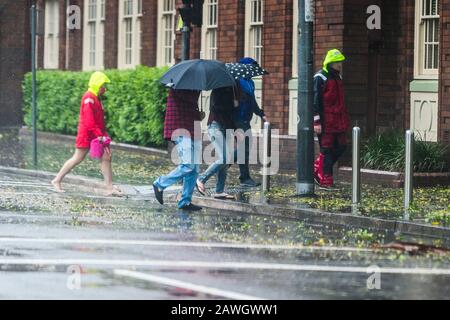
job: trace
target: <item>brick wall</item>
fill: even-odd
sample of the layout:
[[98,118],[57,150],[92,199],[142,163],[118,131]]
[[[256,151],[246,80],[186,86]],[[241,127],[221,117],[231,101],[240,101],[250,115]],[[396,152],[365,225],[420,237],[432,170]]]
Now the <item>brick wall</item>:
[[105,37],[105,52],[104,63],[105,69],[110,69],[117,68],[118,64],[118,35],[119,31],[118,18],[119,13],[118,8],[118,0],[107,0],[106,2],[106,6]]
[[0,126],[19,126],[22,122],[22,99],[21,86],[24,74],[31,69],[29,15],[29,10],[25,9],[31,7],[31,1],[25,0],[18,0],[14,1],[6,0],[0,0],[0,99]]
[[155,66],[157,57],[157,42],[158,22],[157,18],[158,12],[158,0],[148,0],[143,2],[143,15],[141,24],[142,32],[142,49],[141,64],[149,66]]
[[67,8],[66,7],[66,1],[64,0],[60,1],[59,8],[59,58],[58,69],[62,70],[66,69],[67,53],[71,49],[69,44],[67,42],[67,37],[66,12]]
[[244,55],[244,50],[245,18],[245,2],[241,0],[235,1],[219,1],[218,10],[219,13],[218,18],[218,24],[220,27],[218,31],[218,58],[219,60],[228,62],[233,61]]
[[[82,70],[83,64],[83,30],[84,26],[83,22],[84,14],[84,0],[69,0],[67,4],[65,0],[59,2],[59,57],[58,68],[61,70],[66,70],[77,71]],[[81,10],[81,29],[70,30],[67,34],[67,14],[66,12],[67,8],[66,4],[79,6]],[[38,69],[44,69],[44,46],[45,40],[44,36],[38,36]],[[45,0],[37,0],[38,9],[45,13]]]
[[[347,58],[343,73],[346,90],[346,100],[350,113],[353,125],[359,125],[363,130],[363,134],[367,135],[381,132],[392,127],[403,129],[409,127],[409,84],[413,79],[414,53],[414,3],[410,1],[358,0],[345,0],[342,13],[337,12],[337,8],[342,4],[343,0],[336,0],[331,4],[327,0],[327,6],[318,7],[316,34],[316,62],[318,69],[326,50],[336,47],[342,49]],[[367,14],[366,10],[369,6],[374,4],[381,7],[382,15],[382,31],[370,30],[366,27]],[[321,21],[325,15],[326,24]],[[335,41],[327,41],[331,36]]]
[[266,0],[264,10],[264,35],[263,42],[264,48],[262,65],[271,72],[263,78],[263,104],[267,115],[275,128],[279,129],[281,134],[288,134],[289,107],[289,92],[288,83],[292,76],[292,35],[293,29],[292,25],[293,13],[293,0],[285,0],[281,1],[275,0]]
[[[44,65],[44,37],[38,35],[37,40],[37,50],[38,54],[37,61],[37,68],[39,69],[43,69]],[[37,9],[43,12],[45,12],[45,1],[43,0],[38,0],[36,1],[37,7]]]
[[[351,112],[352,124],[361,126],[367,135],[394,127],[405,129],[409,127],[410,94],[408,88],[413,78],[414,52],[414,0],[316,0],[315,47],[315,68],[320,70],[323,56],[330,48],[341,48],[348,57],[344,69],[347,103]],[[263,80],[263,104],[275,128],[281,129],[281,134],[287,134],[288,127],[289,91],[287,86],[292,73],[292,19],[294,0],[266,0],[264,11],[264,52],[262,64],[272,73]],[[0,0],[0,7],[15,13],[11,18],[1,16],[0,47],[2,57],[10,56],[12,60],[3,59],[0,65],[2,84],[1,113],[14,105],[13,110],[20,110],[21,99],[20,94],[4,96],[6,88],[17,91],[20,75],[29,68],[28,37],[28,11],[22,9],[29,6],[29,1],[22,0],[14,1]],[[234,61],[244,55],[245,15],[245,0],[224,0],[219,2],[218,59],[224,61]],[[441,64],[439,100],[439,140],[450,142],[450,43],[450,0],[441,0]],[[82,70],[83,44],[82,30],[69,30],[68,51],[66,47],[65,1],[61,1],[59,67],[64,70],[67,62],[69,70]],[[145,0],[143,4],[144,16],[142,20],[142,63],[151,66],[156,65],[157,19],[157,0]],[[106,5],[105,68],[116,68],[118,49],[118,0],[107,0]],[[367,7],[377,3],[382,9],[382,28],[381,32],[366,29]],[[191,37],[191,58],[198,58],[201,46],[201,28],[194,28]],[[38,66],[43,68],[43,36],[38,41]],[[181,33],[177,31],[175,56],[178,62],[181,56]],[[83,10],[84,0],[70,0],[70,4],[79,5]],[[38,5],[44,10],[44,0],[38,0]],[[11,37],[18,41],[11,45]],[[13,98],[16,103],[5,103]],[[177,0],[177,8],[183,1]],[[8,81],[13,75],[13,81]]]
[[314,45],[315,65],[317,70],[321,69],[323,59],[329,49],[336,48],[343,48],[344,18],[344,14],[343,10],[344,4],[344,0],[316,0],[316,15],[314,29]]
[[[69,30],[69,38],[68,45],[69,47],[67,52],[68,54],[67,60],[68,58],[68,70],[77,71],[82,70],[83,66],[83,35],[84,21],[83,23],[84,15],[84,0],[70,0],[70,5],[78,5],[80,8],[82,13],[81,24],[81,30]],[[60,47],[65,47],[64,41],[60,40]],[[65,33],[66,27],[65,19],[61,19],[64,20],[64,32]],[[105,35],[109,32],[105,31]],[[106,1],[107,4],[111,1]],[[66,8],[64,8],[65,13]],[[65,34],[63,38],[65,39]]]
[[440,86],[439,91],[439,116],[440,120],[439,127],[439,137],[440,141],[450,144],[450,0],[442,0],[440,9],[441,21],[441,40],[440,38],[441,45],[440,49],[441,53],[440,68]]

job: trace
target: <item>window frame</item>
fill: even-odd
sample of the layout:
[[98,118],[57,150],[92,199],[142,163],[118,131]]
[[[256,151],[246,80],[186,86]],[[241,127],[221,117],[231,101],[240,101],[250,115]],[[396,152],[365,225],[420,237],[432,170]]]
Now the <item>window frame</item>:
[[58,0],[46,0],[45,5],[45,24],[44,47],[44,69],[59,69],[59,34],[60,30],[59,26],[60,20],[59,14],[60,8],[60,4]]
[[[208,59],[217,60],[218,48],[218,28],[219,6],[219,0],[205,0],[203,7],[203,20],[204,22],[202,28],[201,56],[204,59]],[[210,24],[211,20],[210,12],[209,8],[215,6],[215,23]],[[214,38],[215,46],[211,46],[211,34],[214,34]]]
[[[118,69],[132,69],[141,64],[142,54],[142,21],[143,13],[142,0],[119,0],[119,18],[118,62]],[[130,47],[126,48],[127,42],[127,23],[130,23],[131,29],[130,33],[131,39]],[[125,14],[125,3],[131,3],[131,13]],[[128,60],[127,50],[130,50],[129,55],[130,60]]]
[[[105,0],[94,0],[96,3],[95,15],[93,18],[90,14],[91,0],[85,0],[84,3],[85,12],[84,27],[85,32],[83,34],[83,71],[104,70],[104,50],[106,14],[106,5]],[[95,47],[92,51],[92,30],[93,26],[95,30],[94,34],[96,39],[94,41]],[[94,62],[92,65],[92,54],[94,57]]]
[[[245,55],[254,59],[260,64],[262,65],[264,56],[264,8],[265,4],[264,0],[246,0],[245,17]],[[252,21],[252,4],[256,1],[260,2],[261,6],[261,21]],[[253,42],[252,37],[254,34],[252,29],[256,29],[256,28],[260,29],[261,42],[261,46],[255,46]],[[254,48],[259,47],[261,51],[259,57],[256,53]]]
[[[427,16],[423,16],[424,5],[425,1],[430,1],[428,0],[417,0],[416,3],[415,33],[415,50],[414,54],[415,58],[414,69],[414,73],[415,79],[438,79],[439,75],[441,42],[440,35],[440,24],[441,20],[440,18],[439,11],[440,5],[439,0],[437,0],[437,15]],[[437,52],[438,65],[437,69],[425,69],[425,28],[426,22],[423,20],[432,20],[437,19],[438,29],[439,33],[437,37],[438,41],[436,42],[430,42],[430,44],[438,45]]]
[[[163,0],[158,2],[158,18],[157,29],[158,27],[157,36],[157,66],[171,66],[175,64],[175,50],[176,28],[176,0]],[[166,45],[166,34],[171,31],[171,45]],[[172,10],[165,10],[166,1],[171,1],[172,5]],[[171,29],[166,27],[166,16],[171,16],[170,26],[171,24]],[[171,53],[170,54],[170,62],[167,62],[166,57],[166,49],[170,49]]]

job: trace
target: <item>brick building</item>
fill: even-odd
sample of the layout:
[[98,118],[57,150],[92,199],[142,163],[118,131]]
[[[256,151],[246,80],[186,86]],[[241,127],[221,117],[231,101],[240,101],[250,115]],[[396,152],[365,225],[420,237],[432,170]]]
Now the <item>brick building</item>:
[[18,0],[14,1],[8,0],[0,0],[0,127],[11,126],[18,126],[22,121],[22,117],[21,113],[22,105],[21,85],[24,73],[30,69],[30,53],[29,20],[28,10],[24,9],[30,7],[31,1],[25,0]]
[[[347,103],[351,112],[352,124],[362,126],[365,136],[394,127],[402,130],[413,128],[426,140],[450,143],[450,0],[316,0],[315,35],[315,61],[318,70],[327,49],[341,48],[348,60],[344,67],[344,80],[346,85]],[[43,69],[92,70],[107,68],[132,68],[140,64],[151,66],[171,65],[179,61],[182,36],[176,28],[178,24],[177,7],[181,5],[181,0],[37,0],[38,6],[45,11],[45,36],[39,37],[39,67]],[[274,125],[283,136],[281,144],[282,158],[290,158],[295,147],[297,108],[297,31],[298,12],[296,0],[205,0],[203,28],[194,28],[191,39],[191,58],[217,59],[228,62],[243,56],[253,56],[272,74],[256,81],[258,99]],[[8,46],[11,32],[18,33],[20,41],[14,45],[27,48],[27,37],[24,31],[25,16],[8,20],[3,19],[4,11],[1,18],[0,53],[2,57],[0,94],[6,95],[4,86],[18,86],[5,79],[5,63],[1,52]],[[70,30],[66,26],[66,9],[69,5],[80,9],[80,29]],[[381,9],[381,30],[368,30],[367,19],[372,15],[366,9],[375,4]],[[18,102],[10,104],[1,99],[0,112],[4,113],[12,107],[17,108]],[[29,65],[21,61],[13,67],[20,69],[13,74],[18,75]],[[26,51],[21,50],[13,59],[28,58]],[[30,1],[14,1],[15,6],[24,5]],[[7,64],[6,69],[14,66]]]

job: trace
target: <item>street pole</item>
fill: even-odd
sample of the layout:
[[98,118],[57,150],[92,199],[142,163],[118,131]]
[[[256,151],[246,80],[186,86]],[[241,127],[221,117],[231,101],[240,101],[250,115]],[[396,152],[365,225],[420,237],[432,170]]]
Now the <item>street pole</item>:
[[297,181],[296,188],[298,196],[310,196],[314,195],[314,178],[313,173],[314,151],[313,110],[312,112],[313,100],[312,84],[313,78],[313,40],[314,0],[299,0],[299,27],[298,34],[299,38],[298,55],[298,111],[297,156]]
[[[182,38],[182,61],[189,60],[190,50],[190,21],[187,20],[189,19],[183,19]],[[184,5],[184,9],[188,12],[190,8],[190,3],[187,1],[183,1]]]
[[37,126],[36,128],[37,120],[36,92],[36,19],[37,12],[36,5],[32,5],[31,10],[31,58],[32,80],[32,122],[33,126],[32,137],[32,142],[33,164],[36,169],[38,164],[37,153]]

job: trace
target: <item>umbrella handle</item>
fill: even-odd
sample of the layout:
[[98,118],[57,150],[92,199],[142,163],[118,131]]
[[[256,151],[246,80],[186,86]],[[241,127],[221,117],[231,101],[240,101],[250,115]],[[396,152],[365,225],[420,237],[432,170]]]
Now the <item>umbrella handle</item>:
[[238,107],[239,105],[239,97],[238,97],[235,89],[238,89],[234,86],[231,88],[233,89],[234,103],[234,107]]

